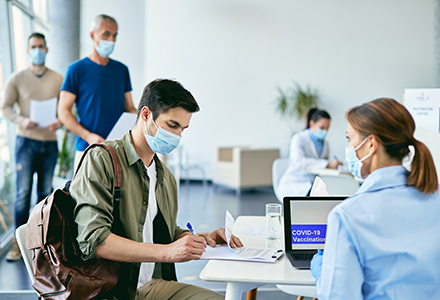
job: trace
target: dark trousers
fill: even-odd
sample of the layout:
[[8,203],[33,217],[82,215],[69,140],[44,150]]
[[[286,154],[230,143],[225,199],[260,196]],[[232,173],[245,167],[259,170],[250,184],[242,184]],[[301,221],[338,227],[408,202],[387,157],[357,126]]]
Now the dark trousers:
[[27,222],[29,216],[31,196],[34,174],[37,173],[37,201],[39,202],[52,192],[52,183],[54,170],[57,162],[58,154],[58,150],[57,141],[40,141],[18,136],[17,135],[15,151],[16,165],[16,190],[15,213],[15,222],[16,228]]

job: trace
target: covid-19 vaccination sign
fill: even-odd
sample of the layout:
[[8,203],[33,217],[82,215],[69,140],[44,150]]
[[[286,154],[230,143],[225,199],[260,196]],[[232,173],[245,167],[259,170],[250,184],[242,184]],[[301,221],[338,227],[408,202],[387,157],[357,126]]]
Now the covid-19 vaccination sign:
[[304,225],[291,225],[291,230],[292,244],[321,244],[325,243],[326,229],[327,225],[323,224],[315,225]]
[[434,132],[440,132],[440,89],[431,89],[428,88],[424,89],[405,89],[404,105],[408,110],[411,114],[415,122],[417,129],[423,129]]

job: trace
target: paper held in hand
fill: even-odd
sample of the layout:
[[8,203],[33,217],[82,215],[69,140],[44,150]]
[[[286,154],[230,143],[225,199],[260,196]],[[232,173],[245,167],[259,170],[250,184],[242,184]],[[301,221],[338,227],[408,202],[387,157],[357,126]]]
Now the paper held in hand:
[[232,229],[235,221],[229,211],[226,211],[225,229],[225,233],[227,241],[227,245],[223,245],[214,247],[209,246],[206,248],[206,252],[202,255],[200,259],[205,260],[232,260],[241,261],[260,262],[273,263],[283,256],[284,253],[282,249],[278,248],[257,248],[247,247],[235,248],[231,248],[229,244],[231,237],[232,233]]
[[56,117],[57,109],[57,97],[46,100],[40,101],[35,100],[31,100],[30,105],[30,115],[29,117],[31,121],[38,123],[38,127],[44,127],[57,121],[57,115]]
[[133,129],[134,126],[136,122],[137,115],[133,113],[124,112],[120,117],[109,134],[106,138],[106,140],[110,140],[119,139],[129,130]]

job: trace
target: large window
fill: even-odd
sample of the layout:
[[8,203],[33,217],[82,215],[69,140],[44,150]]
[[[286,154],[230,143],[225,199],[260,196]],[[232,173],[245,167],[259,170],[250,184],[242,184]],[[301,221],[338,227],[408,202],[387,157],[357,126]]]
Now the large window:
[[[48,13],[47,4],[48,0],[0,0],[0,96],[4,86],[5,82],[10,75],[15,71],[22,70],[28,66],[29,60],[27,54],[27,40],[30,34],[36,31],[47,35],[49,30],[48,25]],[[15,126],[11,123],[6,121],[0,110],[0,254],[7,242],[13,235],[15,227],[13,219],[14,215],[15,189],[15,160],[14,156],[15,138]]]
[[13,1],[19,3],[23,5],[27,8],[31,8],[31,0],[16,0],[18,1]]
[[31,20],[30,16],[25,13],[19,8],[16,6],[12,6],[12,25],[13,39],[14,43],[13,45],[15,66],[15,70],[24,70],[27,66],[27,55],[26,51],[27,47],[27,37],[31,34],[32,30]]
[[[3,81],[4,83],[3,77],[3,73],[2,56],[1,39],[0,40],[0,91],[4,90],[3,89]],[[1,102],[1,98],[0,100]]]
[[[37,16],[42,20],[46,22],[48,21],[48,15],[47,0],[34,0],[33,3],[33,10],[36,16]],[[37,31],[39,30],[36,27]]]

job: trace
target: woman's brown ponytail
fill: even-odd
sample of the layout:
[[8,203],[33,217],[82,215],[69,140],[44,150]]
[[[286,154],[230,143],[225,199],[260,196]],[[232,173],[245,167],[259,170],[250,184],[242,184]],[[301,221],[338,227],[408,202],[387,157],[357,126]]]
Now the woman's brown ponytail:
[[424,193],[435,193],[438,189],[438,180],[435,166],[431,154],[426,145],[414,138],[415,124],[413,118],[405,107],[393,99],[387,98],[380,98],[353,108],[347,112],[346,117],[351,126],[363,136],[373,135],[378,138],[389,156],[400,161],[409,154],[409,147],[411,144],[414,148],[414,156],[411,164],[411,168],[407,183],[409,186],[413,186],[420,191]]
[[424,193],[433,193],[437,191],[438,187],[438,180],[436,170],[432,156],[425,144],[413,138],[411,143],[414,147],[414,154],[413,159],[411,163],[411,167],[410,174],[408,177],[408,185],[413,186]]

